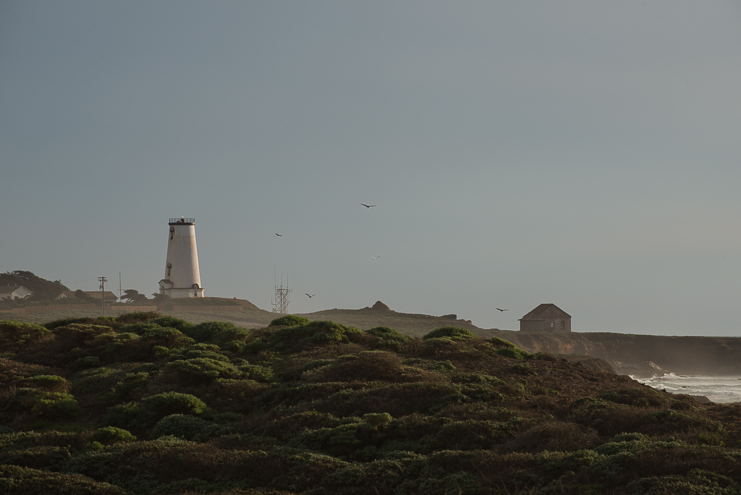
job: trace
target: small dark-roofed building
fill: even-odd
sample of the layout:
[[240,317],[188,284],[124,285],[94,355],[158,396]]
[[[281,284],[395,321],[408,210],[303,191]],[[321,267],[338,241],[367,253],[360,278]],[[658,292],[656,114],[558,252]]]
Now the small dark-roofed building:
[[571,332],[571,316],[552,303],[545,303],[538,306],[520,319],[520,331],[527,332]]
[[[111,291],[104,291],[105,302],[116,302],[119,298]],[[81,291],[86,295],[94,299],[100,300],[103,294],[101,291]]]

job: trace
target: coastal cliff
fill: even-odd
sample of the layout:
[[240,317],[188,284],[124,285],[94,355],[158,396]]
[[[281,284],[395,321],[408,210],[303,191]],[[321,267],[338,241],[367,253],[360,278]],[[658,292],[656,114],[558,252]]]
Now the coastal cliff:
[[725,337],[698,337],[660,336],[606,333],[530,333],[509,331],[489,330],[490,335],[507,340],[530,352],[547,352],[553,354],[569,354],[584,355],[607,360],[619,374],[647,376],[669,372],[690,375],[741,375],[741,338]]

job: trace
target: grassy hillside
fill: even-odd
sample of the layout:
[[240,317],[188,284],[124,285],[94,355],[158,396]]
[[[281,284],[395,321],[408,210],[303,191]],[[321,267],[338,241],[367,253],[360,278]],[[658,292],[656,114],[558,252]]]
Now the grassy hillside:
[[[356,310],[334,309],[299,315],[313,321],[329,320],[361,329],[368,329],[378,326],[387,326],[411,336],[421,336],[436,328],[448,325],[453,325],[468,329],[479,335],[485,336],[492,332],[479,328],[464,320],[456,319],[454,315],[438,317],[420,314],[411,314],[365,308]],[[232,311],[221,311],[217,313],[200,312],[192,310],[198,306],[191,300],[175,300],[178,304],[172,307],[173,311],[163,311],[164,314],[169,314],[193,323],[200,323],[204,321],[226,321],[247,327],[266,326],[279,315],[260,309],[248,301],[237,299],[235,305],[240,307]],[[21,315],[12,315],[12,319],[34,323],[43,323],[60,319],[69,318],[96,317],[101,313],[98,309],[90,311],[76,310]],[[109,313],[116,315],[127,312],[126,306],[114,306]],[[221,298],[203,298],[212,301]],[[222,302],[231,302],[234,300],[227,299]]]
[[501,339],[480,339],[465,328],[441,327],[417,339],[383,326],[363,331],[337,323],[287,316],[266,327],[249,330],[224,322],[193,323],[149,312],[112,318],[57,321],[41,325],[0,321],[0,463],[0,494],[63,494],[352,494],[677,493],[739,493],[741,476],[736,468],[741,457],[741,405],[700,404],[687,396],[673,396],[641,385],[627,377],[567,362],[548,354],[530,354]]
[[393,328],[407,335],[420,337],[437,328],[444,326],[452,325],[470,330],[479,335],[486,332],[467,321],[457,318],[453,315],[439,317],[420,314],[401,313],[394,311],[365,308],[364,309],[352,310],[335,309],[300,315],[313,321],[322,320],[329,320],[363,329],[368,329],[378,326],[385,326]]

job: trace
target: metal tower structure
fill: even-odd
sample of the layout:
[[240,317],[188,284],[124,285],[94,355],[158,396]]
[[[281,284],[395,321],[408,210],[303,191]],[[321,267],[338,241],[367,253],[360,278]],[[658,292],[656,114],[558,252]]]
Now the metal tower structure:
[[283,277],[281,273],[281,277],[280,285],[278,285],[277,277],[275,283],[275,299],[272,300],[273,312],[283,315],[287,314],[287,308],[289,303],[290,295],[290,290],[288,286],[288,278],[286,275],[286,285],[284,289],[283,282]]

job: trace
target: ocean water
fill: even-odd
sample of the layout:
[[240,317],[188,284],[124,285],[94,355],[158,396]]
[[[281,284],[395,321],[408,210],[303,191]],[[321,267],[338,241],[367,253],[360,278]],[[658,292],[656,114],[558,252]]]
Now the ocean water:
[[656,376],[647,379],[641,378],[633,378],[639,382],[660,390],[665,390],[671,393],[705,396],[714,403],[726,403],[741,402],[741,376],[684,376],[671,373],[663,376]]

